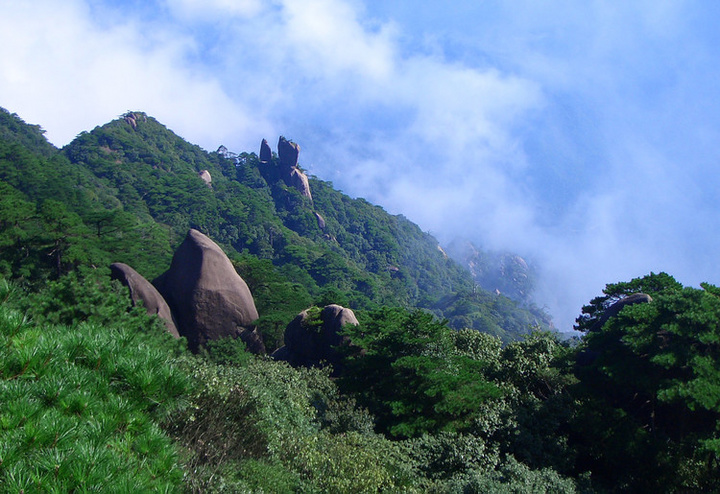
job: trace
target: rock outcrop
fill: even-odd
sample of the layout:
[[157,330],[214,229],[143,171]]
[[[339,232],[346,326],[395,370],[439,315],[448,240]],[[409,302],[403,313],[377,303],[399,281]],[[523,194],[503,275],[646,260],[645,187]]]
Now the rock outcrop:
[[318,212],[314,212],[315,215],[319,229],[324,231],[326,227],[326,223],[323,217]]
[[641,303],[647,303],[652,302],[652,298],[650,295],[642,293],[635,293],[619,300],[605,310],[600,318],[590,327],[589,331],[599,331],[609,319],[617,315],[625,307]]
[[274,352],[273,358],[286,361],[295,366],[321,366],[327,364],[333,365],[336,371],[341,357],[335,348],[341,345],[349,344],[348,338],[339,334],[342,328],[348,324],[357,325],[358,322],[352,310],[333,304],[325,307],[321,310],[316,308],[303,311],[287,326],[284,336],[285,345]]
[[248,350],[256,354],[265,353],[264,343],[252,323],[259,317],[249,287],[236,272],[231,262],[219,246],[199,231],[191,229],[173,257],[170,269],[152,282],[166,300],[172,311],[180,334],[187,338],[190,348],[194,351],[208,341],[229,337],[239,337],[246,343]]
[[123,115],[123,119],[134,129],[136,129],[138,124],[142,119],[143,122],[147,122],[147,117],[144,113],[138,112],[128,112]]
[[179,338],[180,335],[169,307],[165,300],[155,287],[141,275],[131,267],[123,263],[114,263],[110,265],[111,273],[111,278],[119,281],[129,288],[131,299],[134,306],[143,305],[148,314],[155,314],[163,320],[167,329],[174,337]]
[[263,139],[261,143],[259,159],[262,163],[269,163],[272,159],[272,152],[270,147],[266,139]]
[[199,178],[200,177],[209,187],[212,187],[212,178],[208,170],[203,170],[198,173]]
[[290,170],[285,181],[289,186],[293,187],[299,191],[302,196],[306,197],[312,201],[312,196],[310,188],[309,181],[308,177],[299,168],[295,167]]
[[[312,201],[312,196],[308,178],[306,174],[298,167],[298,161],[300,149],[299,145],[288,140],[281,136],[278,142],[278,163],[277,165],[280,176],[287,186],[294,188],[300,192],[302,196],[306,197]],[[272,153],[266,139],[262,140],[259,158],[262,163],[270,163],[272,160]]]
[[290,168],[298,167],[298,161],[300,149],[299,145],[293,142],[289,141],[281,135],[278,142],[278,156],[281,165]]

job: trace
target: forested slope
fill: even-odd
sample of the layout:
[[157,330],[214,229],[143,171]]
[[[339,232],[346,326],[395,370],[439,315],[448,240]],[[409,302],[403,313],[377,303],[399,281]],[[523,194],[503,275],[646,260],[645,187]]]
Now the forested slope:
[[[288,184],[278,172],[276,155],[262,161],[254,154],[208,153],[178,137],[151,118],[137,112],[83,134],[62,151],[45,142],[41,130],[4,111],[0,113],[0,489],[4,492],[393,492],[442,493],[531,492],[719,492],[720,481],[720,287],[684,287],[665,272],[609,285],[582,309],[576,325],[583,336],[572,345],[547,332],[528,332],[534,316],[504,297],[474,288],[468,276],[441,253],[433,239],[407,220],[333,190],[329,184],[310,177],[312,199]],[[126,261],[151,278],[167,269],[172,252],[191,226],[218,240],[254,293],[267,348],[280,347],[287,322],[300,310],[337,302],[356,309],[359,325],[346,325],[336,367],[299,367],[247,352],[239,339],[214,340],[193,355],[183,339],[173,340],[158,319],[131,305],[126,288],[109,280],[109,262]],[[310,317],[304,330],[317,331],[317,321]],[[466,329],[455,329],[435,313]]]
[[[179,137],[154,119],[138,111],[81,134],[60,152],[44,141],[41,131],[3,110],[3,139],[0,143],[0,177],[6,190],[5,201],[19,202],[23,207],[3,208],[18,230],[8,238],[8,252],[26,251],[37,259],[35,263],[24,262],[22,273],[7,265],[3,274],[32,283],[40,279],[57,277],[81,266],[105,267],[111,262],[126,262],[150,280],[167,269],[172,252],[191,227],[200,230],[224,247],[243,275],[257,282],[250,287],[267,310],[261,312],[267,333],[277,332],[279,304],[263,302],[263,292],[269,296],[266,278],[275,280],[277,290],[303,302],[286,307],[285,322],[311,301],[339,303],[360,310],[384,305],[428,308],[441,318],[447,313],[454,328],[469,327],[501,336],[507,341],[527,333],[531,327],[547,327],[549,317],[538,310],[531,312],[502,296],[483,294],[480,298],[468,272],[443,254],[435,239],[402,216],[394,216],[362,199],[351,198],[333,189],[330,183],[310,177],[311,200],[279,179],[277,155],[262,163],[255,153],[209,153]],[[212,183],[208,184],[199,176],[206,171]]]

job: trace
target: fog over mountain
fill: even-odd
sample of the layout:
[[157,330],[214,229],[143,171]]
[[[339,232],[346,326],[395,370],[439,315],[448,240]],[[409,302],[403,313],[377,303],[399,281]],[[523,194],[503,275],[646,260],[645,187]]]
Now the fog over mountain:
[[716,170],[720,129],[719,42],[715,24],[720,6],[711,2],[641,1],[610,5],[605,2],[476,2],[472,1],[376,2],[353,0],[180,0],[176,1],[40,0],[31,3],[0,1],[0,105],[45,128],[49,139],[60,147],[78,134],[129,110],[146,111],[186,139],[212,151],[222,144],[232,151],[258,151],[261,138],[284,135],[302,146],[301,166],[352,196],[364,197],[394,213],[401,213],[447,243],[460,236],[490,249],[511,250],[532,261],[539,270],[538,305],[547,305],[561,331],[569,330],[582,305],[609,283],[664,270],[686,285],[720,282],[720,267],[710,259],[720,246],[716,198],[720,177]]

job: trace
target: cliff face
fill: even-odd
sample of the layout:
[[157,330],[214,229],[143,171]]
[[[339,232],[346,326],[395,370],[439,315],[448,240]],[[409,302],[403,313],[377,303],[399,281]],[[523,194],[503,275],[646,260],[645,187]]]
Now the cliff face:
[[493,252],[484,250],[467,241],[454,241],[446,250],[449,256],[468,269],[474,280],[481,288],[497,294],[501,294],[520,302],[529,302],[532,296],[535,275],[533,270],[523,258],[516,254],[505,252]]

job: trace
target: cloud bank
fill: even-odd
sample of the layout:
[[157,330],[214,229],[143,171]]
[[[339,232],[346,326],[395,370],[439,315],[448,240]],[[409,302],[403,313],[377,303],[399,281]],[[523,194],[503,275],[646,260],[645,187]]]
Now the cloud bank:
[[720,281],[720,270],[710,257],[720,246],[715,200],[720,180],[714,166],[718,159],[718,45],[710,9],[679,1],[637,2],[627,5],[559,0],[550,3],[426,2],[421,10],[415,2],[366,2],[350,0],[241,0],[128,2],[120,8],[114,2],[40,0],[36,2],[0,2],[0,105],[47,129],[47,135],[57,146],[127,110],[144,110],[187,139],[213,151],[220,143],[235,151],[256,151],[261,139],[283,134],[302,145],[301,165],[355,197],[359,195],[411,219],[446,242],[459,235],[493,249],[509,249],[534,260],[542,271],[538,303],[547,305],[561,330],[569,330],[581,307],[607,284],[664,269],[686,284]]

